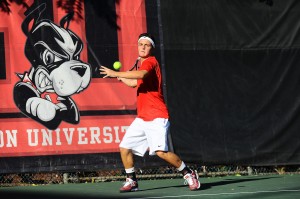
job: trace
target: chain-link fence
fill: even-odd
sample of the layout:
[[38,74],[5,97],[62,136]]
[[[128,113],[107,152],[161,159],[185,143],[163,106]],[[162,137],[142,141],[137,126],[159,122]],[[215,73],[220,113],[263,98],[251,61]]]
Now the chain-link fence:
[[[0,186],[26,186],[50,184],[84,183],[94,183],[112,181],[123,181],[125,177],[125,173],[123,169],[104,169],[106,170],[90,171],[76,171],[70,172],[66,171],[62,172],[28,173],[22,173],[0,174]],[[196,169],[200,177],[210,177],[234,175],[261,175],[276,174],[280,175],[289,173],[296,174],[300,174],[300,165],[290,166],[268,166],[264,167],[258,166],[238,166],[232,165],[222,166],[211,166],[189,165],[192,169]],[[182,176],[180,172],[173,168],[168,166],[163,166],[159,167],[136,168],[137,175],[140,180],[158,179],[169,178],[181,178]]]

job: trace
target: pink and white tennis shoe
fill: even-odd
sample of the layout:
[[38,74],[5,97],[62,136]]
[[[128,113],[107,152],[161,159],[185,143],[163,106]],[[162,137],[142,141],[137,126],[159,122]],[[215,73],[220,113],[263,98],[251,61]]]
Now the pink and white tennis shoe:
[[137,181],[135,181],[130,178],[126,178],[126,182],[124,184],[120,189],[120,192],[131,192],[138,191],[138,185]]
[[183,178],[185,179],[185,184],[188,184],[191,191],[197,190],[199,189],[201,185],[199,180],[198,179],[199,177],[197,171],[192,171],[192,173],[187,173],[186,176],[185,174]]

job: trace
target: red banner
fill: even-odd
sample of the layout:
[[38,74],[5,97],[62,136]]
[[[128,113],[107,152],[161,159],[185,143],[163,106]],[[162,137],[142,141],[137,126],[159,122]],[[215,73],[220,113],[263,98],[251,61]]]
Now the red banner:
[[[24,21],[26,8],[11,2],[11,14],[0,12],[0,32],[3,36],[4,53],[0,59],[4,60],[5,66],[0,66],[5,73],[6,79],[0,79],[0,157],[43,155],[68,154],[95,153],[114,152],[118,151],[118,146],[127,128],[134,119],[134,115],[119,115],[101,116],[101,114],[94,116],[81,116],[78,124],[73,124],[62,121],[56,129],[50,130],[37,121],[29,117],[20,118],[14,115],[21,113],[14,101],[13,93],[15,85],[21,79],[15,74],[20,73],[29,72],[30,68],[32,64],[25,55],[25,50],[26,36],[22,31],[22,22]],[[135,110],[136,106],[136,90],[128,87],[115,79],[91,78],[87,87],[81,92],[73,95],[72,99],[80,112],[99,111],[114,111]],[[138,35],[142,32],[146,32],[145,3],[143,0],[139,0],[127,1],[121,0],[115,5],[117,18],[117,24],[121,28],[117,29],[119,58],[123,66],[122,70],[126,70],[130,68],[137,58],[137,49],[136,45]],[[83,47],[80,57],[82,62],[88,62],[86,34],[85,33],[85,15],[83,11],[83,19],[70,22],[69,29],[76,34],[83,43]],[[66,15],[65,11],[57,7],[57,1],[53,0],[52,4],[53,8],[53,24],[59,25],[59,21]]]
[[110,116],[86,116],[81,119],[80,125],[70,125],[66,123],[62,123],[56,130],[49,130],[27,118],[17,119],[1,119],[0,140],[0,157],[21,156],[50,155],[69,154],[96,153],[114,152],[118,151],[118,146],[123,137],[128,126],[132,121],[134,116],[116,116],[118,117]]

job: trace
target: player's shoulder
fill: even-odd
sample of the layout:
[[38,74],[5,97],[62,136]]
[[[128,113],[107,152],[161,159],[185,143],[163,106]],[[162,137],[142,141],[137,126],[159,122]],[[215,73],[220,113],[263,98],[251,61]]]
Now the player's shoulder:
[[151,56],[149,57],[143,61],[141,66],[140,69],[143,69],[149,71],[156,68],[159,64],[158,63],[158,62],[154,56]]
[[151,56],[146,59],[144,60],[147,62],[152,63],[150,64],[156,65],[157,62],[158,64],[158,62],[155,56]]

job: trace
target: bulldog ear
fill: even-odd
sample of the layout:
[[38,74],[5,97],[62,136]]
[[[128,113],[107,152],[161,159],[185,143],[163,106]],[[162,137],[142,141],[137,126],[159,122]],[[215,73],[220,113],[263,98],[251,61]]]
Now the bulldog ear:
[[[22,23],[22,30],[26,36],[27,34],[28,36],[28,34],[34,25],[38,23],[41,14],[46,8],[46,4],[44,3],[40,5],[28,14]],[[33,25],[29,30],[29,25],[32,20],[34,20]]]
[[[60,24],[60,26],[66,29],[70,28],[69,27],[69,24],[72,19],[73,19],[74,13],[73,11],[69,13],[61,19]],[[67,27],[64,27],[65,23],[67,23]]]

